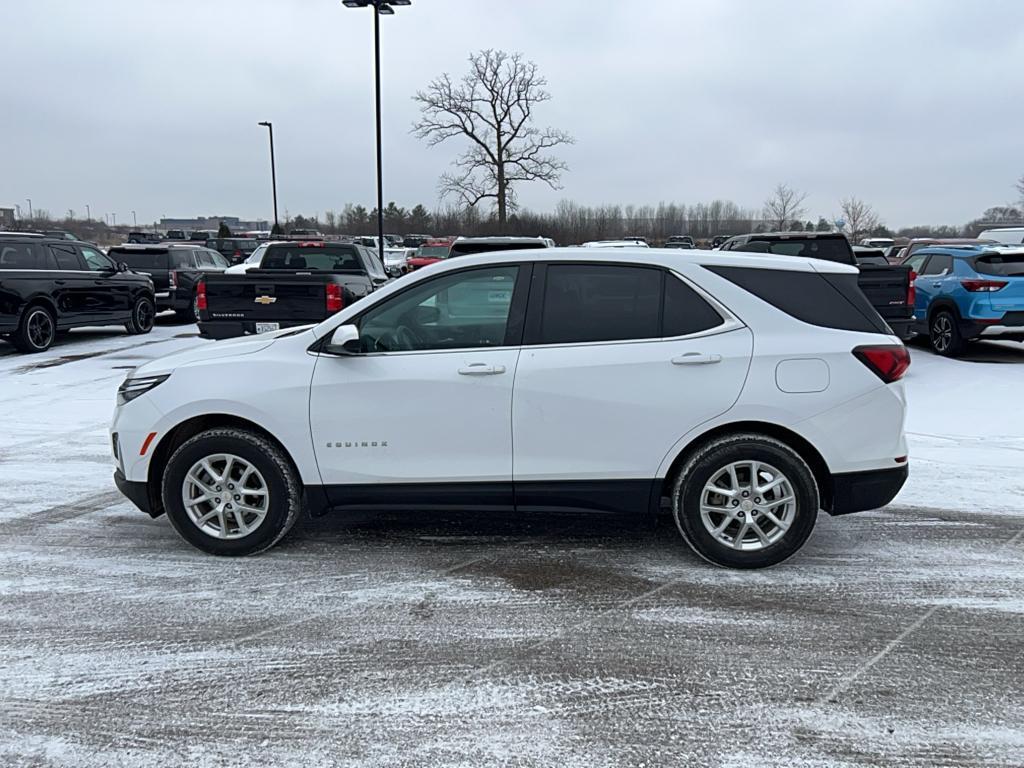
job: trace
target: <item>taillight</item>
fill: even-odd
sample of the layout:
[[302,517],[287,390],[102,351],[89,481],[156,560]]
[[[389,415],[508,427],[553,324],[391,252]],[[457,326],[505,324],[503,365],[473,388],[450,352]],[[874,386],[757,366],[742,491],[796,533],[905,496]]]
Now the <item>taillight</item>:
[[207,310],[207,298],[205,280],[201,279],[197,284],[196,305],[197,310],[202,311]]
[[970,292],[994,292],[999,290],[1007,285],[1007,281],[976,279],[960,280],[960,282],[964,289]]
[[241,258],[242,254],[241,250],[236,250],[233,254],[234,259],[235,258]]
[[171,288],[178,288],[178,278],[177,271],[171,270],[169,273],[169,283]]
[[911,269],[909,276],[909,284],[907,292],[907,304],[909,307],[914,308],[916,301],[916,291],[915,282],[917,278],[917,273]]
[[326,311],[329,313],[335,313],[343,308],[343,300],[342,287],[339,285],[330,283],[326,285]]
[[905,346],[901,345],[869,345],[856,347],[852,351],[855,356],[885,382],[890,383],[897,381],[904,375],[910,364],[910,356]]

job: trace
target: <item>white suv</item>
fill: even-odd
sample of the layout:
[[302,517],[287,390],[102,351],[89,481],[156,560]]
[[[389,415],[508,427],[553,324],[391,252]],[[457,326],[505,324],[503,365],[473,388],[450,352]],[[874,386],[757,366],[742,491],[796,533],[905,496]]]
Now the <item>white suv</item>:
[[631,250],[542,249],[468,256],[431,265],[342,310],[320,325],[210,344],[150,362],[132,372],[121,387],[112,427],[117,485],[137,506],[155,517],[165,512],[178,532],[195,547],[218,555],[247,555],[269,548],[287,533],[303,508],[317,515],[331,508],[457,508],[532,512],[567,508],[653,514],[668,505],[683,538],[701,556],[718,565],[759,568],[783,561],[805,543],[820,508],[836,515],[884,506],[908,477],[902,375],[909,361],[906,350],[859,292],[856,268],[822,261],[766,255],[636,248]]

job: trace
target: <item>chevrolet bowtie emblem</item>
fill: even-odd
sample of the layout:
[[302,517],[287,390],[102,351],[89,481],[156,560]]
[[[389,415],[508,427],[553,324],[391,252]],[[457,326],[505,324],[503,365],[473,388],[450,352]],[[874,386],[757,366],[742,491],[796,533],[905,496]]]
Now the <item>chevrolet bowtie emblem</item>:
[[263,295],[265,296],[257,296],[254,301],[259,304],[266,305],[272,304],[276,302],[276,297]]

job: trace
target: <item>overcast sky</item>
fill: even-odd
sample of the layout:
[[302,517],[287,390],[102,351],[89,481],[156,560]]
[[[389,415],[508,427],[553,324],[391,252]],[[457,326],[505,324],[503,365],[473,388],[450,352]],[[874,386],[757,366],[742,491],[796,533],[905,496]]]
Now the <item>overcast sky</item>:
[[[438,177],[462,145],[428,148],[408,132],[418,112],[410,96],[442,71],[462,75],[469,52],[488,47],[520,52],[538,64],[554,97],[538,115],[539,122],[570,131],[578,142],[561,153],[570,166],[560,191],[529,184],[518,191],[523,206],[544,211],[564,197],[583,203],[690,203],[720,198],[758,209],[774,184],[782,180],[809,193],[807,217],[835,217],[840,197],[854,194],[872,203],[890,226],[966,222],[988,207],[1014,200],[1014,181],[1024,172],[1024,3],[1019,0],[619,0],[417,0],[383,21],[385,200],[435,207]],[[338,0],[13,0],[3,3],[0,54],[0,206],[32,203],[54,215],[116,212],[118,222],[129,222],[133,208],[141,224],[162,217],[219,214],[269,218],[272,214],[266,130],[257,121],[274,121],[280,208],[309,215],[356,201],[372,207],[375,195],[371,12],[345,9]]]

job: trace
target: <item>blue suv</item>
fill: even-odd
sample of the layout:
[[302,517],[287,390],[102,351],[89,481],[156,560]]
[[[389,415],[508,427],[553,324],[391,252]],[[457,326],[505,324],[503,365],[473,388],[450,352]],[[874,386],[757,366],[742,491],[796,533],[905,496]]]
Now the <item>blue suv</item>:
[[941,355],[955,356],[963,352],[968,341],[980,338],[1024,341],[1024,248],[1017,246],[984,245],[962,246],[937,246],[918,250],[901,264],[911,267],[915,274],[914,332],[927,336],[934,351]]

